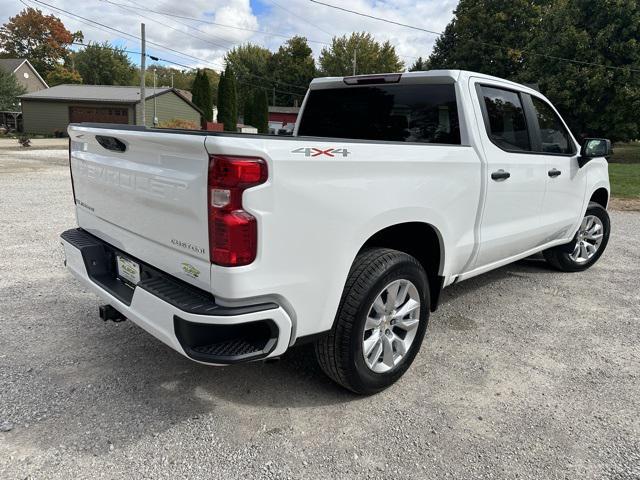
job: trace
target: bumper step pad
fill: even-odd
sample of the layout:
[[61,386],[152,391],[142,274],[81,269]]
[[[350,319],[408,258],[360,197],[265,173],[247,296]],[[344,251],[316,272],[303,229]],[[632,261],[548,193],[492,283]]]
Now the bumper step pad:
[[[208,363],[230,364],[263,358],[269,355],[275,348],[278,336],[278,329],[273,321],[269,318],[245,323],[233,324],[207,324],[191,322],[174,315],[174,328],[176,336],[187,355],[196,360]],[[266,311],[265,316],[270,312]]]
[[233,339],[208,345],[199,346],[193,348],[194,351],[205,355],[209,355],[217,357],[230,357],[251,354],[261,352],[264,346],[264,341],[263,345],[259,345],[255,342],[251,343],[245,339],[241,338],[239,339]]

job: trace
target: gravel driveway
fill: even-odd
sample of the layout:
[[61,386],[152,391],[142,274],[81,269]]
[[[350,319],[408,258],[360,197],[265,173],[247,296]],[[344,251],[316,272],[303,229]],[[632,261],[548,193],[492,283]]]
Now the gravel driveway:
[[58,248],[58,233],[75,225],[66,151],[0,153],[0,479],[140,478],[204,478],[227,479],[272,478],[417,478],[640,479],[640,213],[612,211],[613,233],[607,252],[596,266],[583,274],[564,274],[551,271],[539,260],[526,260],[446,289],[440,310],[433,315],[421,353],[403,379],[389,390],[369,398],[355,397],[324,378],[307,348],[288,353],[280,362],[213,368],[191,363],[131,323],[104,323],[97,317],[98,298],[84,291],[62,266]]

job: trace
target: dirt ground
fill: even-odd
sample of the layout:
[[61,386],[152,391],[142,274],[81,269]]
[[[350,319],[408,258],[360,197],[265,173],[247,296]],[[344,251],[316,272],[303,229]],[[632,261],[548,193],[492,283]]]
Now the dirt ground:
[[640,198],[611,198],[610,203],[610,207],[612,210],[627,211],[633,211],[640,212]]
[[323,376],[308,349],[295,349],[277,363],[261,363],[222,368],[205,367],[185,359],[131,323],[104,323],[97,317],[98,298],[82,289],[61,264],[58,233],[75,226],[66,152],[31,153],[0,151],[0,479],[140,478],[311,479],[341,478],[570,479],[640,479],[640,212],[611,211],[613,231],[608,249],[592,270],[574,275],[549,270],[540,259],[529,259],[445,289],[441,307],[432,317],[422,349],[410,371],[395,386],[375,396],[362,398],[342,390]]
[[0,138],[0,150],[11,150],[24,152],[29,155],[28,151],[39,150],[67,150],[69,139],[67,138],[53,138],[31,139],[31,147],[22,147],[15,138]]

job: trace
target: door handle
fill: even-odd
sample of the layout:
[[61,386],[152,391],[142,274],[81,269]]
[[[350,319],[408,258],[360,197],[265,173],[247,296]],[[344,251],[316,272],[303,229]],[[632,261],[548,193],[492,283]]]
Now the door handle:
[[501,181],[510,178],[510,173],[502,169],[498,169],[500,170],[494,172],[491,174],[491,178],[496,181]]
[[548,171],[548,176],[553,178],[558,176],[561,175],[562,172],[561,171],[554,168]]

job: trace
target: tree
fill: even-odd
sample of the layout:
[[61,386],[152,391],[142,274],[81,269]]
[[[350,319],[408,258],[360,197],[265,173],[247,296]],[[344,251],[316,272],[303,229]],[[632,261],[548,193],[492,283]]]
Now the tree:
[[50,87],[62,84],[82,84],[83,82],[82,76],[75,70],[69,69],[61,65],[57,65],[47,76],[47,83]]
[[198,70],[195,76],[191,92],[192,92],[192,102],[203,111],[205,120],[211,122],[213,119],[213,102],[212,89],[207,72],[203,70]]
[[228,131],[236,131],[237,127],[238,109],[237,102],[236,81],[234,73],[230,66],[231,65],[227,65],[224,72],[221,76],[218,91],[218,122],[224,124],[224,129]]
[[255,126],[255,113],[254,111],[255,99],[252,95],[251,97],[246,97],[244,102],[243,111],[243,124]]
[[271,51],[263,47],[250,43],[248,43],[231,49],[225,56],[225,61],[232,69],[238,80],[237,89],[237,97],[238,103],[243,109],[242,113],[246,116],[243,106],[247,105],[247,100],[250,100],[249,105],[253,100],[255,85],[262,85],[270,75],[268,63],[272,55]]
[[4,57],[17,58],[27,58],[37,71],[44,77],[59,63],[68,58],[70,51],[69,47],[73,42],[83,39],[80,31],[73,33],[67,30],[60,19],[52,15],[44,15],[40,10],[29,7],[23,10],[17,15],[11,18],[0,29],[0,48]]
[[231,67],[227,65],[225,72],[225,95],[227,99],[227,118],[225,122],[225,130],[236,132],[237,128],[238,111],[237,88],[237,83],[235,75]]
[[203,103],[206,108],[205,113],[205,117],[207,121],[213,121],[213,89],[209,75],[208,70],[204,69],[202,74],[203,96]]
[[482,0],[461,0],[454,12],[454,18],[447,26],[444,32],[437,40],[429,59],[429,69],[466,69],[514,80],[523,67],[522,50],[526,48],[538,26],[544,6],[552,0],[496,0],[489,2]]
[[640,73],[627,69],[610,69],[528,54],[527,52],[540,53],[604,65],[640,69],[640,6],[638,2],[597,0],[586,2],[575,0],[563,0],[552,3],[542,18],[537,32],[524,54],[527,67],[518,78],[523,81],[538,83],[542,92],[554,103],[576,136],[606,137],[614,141],[623,141],[640,138]]
[[27,92],[21,85],[17,83],[15,76],[0,69],[0,111],[19,111],[19,101],[18,96]]
[[297,102],[301,101],[311,81],[316,75],[316,68],[311,49],[304,37],[296,36],[286,41],[271,58],[268,63],[270,76],[273,80],[273,86],[276,90],[276,101],[278,105],[292,106]]
[[[146,67],[147,74],[145,80],[145,85],[150,88],[153,84],[153,77],[149,73],[156,69],[156,77],[157,85],[167,87],[172,86],[177,89],[186,90],[190,91],[196,73],[190,69],[178,69],[154,63]],[[140,69],[136,69],[132,85],[140,85]]]
[[410,66],[409,71],[413,72],[414,71],[421,71],[428,70],[428,62],[424,61],[422,57],[418,57],[411,67]]
[[127,55],[122,48],[116,47],[105,41],[103,44],[94,43],[90,43],[83,49],[74,54],[74,64],[86,84],[101,85],[130,85],[133,83],[135,70]]
[[223,70],[220,74],[217,92],[216,102],[217,112],[217,123],[224,123],[224,119],[226,115],[226,110],[225,112],[226,104],[225,100],[226,94],[225,90],[226,84],[225,74]]
[[[477,71],[525,83],[536,83],[559,110],[576,136],[604,136],[616,141],[640,138],[640,123],[637,113],[640,108],[640,74],[629,69],[640,69],[640,7],[637,2],[625,0],[594,0],[587,2],[580,0],[499,0],[488,2],[481,0],[461,0],[455,12],[454,18],[437,41],[429,60],[429,68],[447,68]],[[624,68],[605,68],[563,60],[567,59]]]
[[190,91],[192,95],[192,102],[197,106],[204,111],[202,103],[203,98],[202,89],[202,76],[201,71],[202,70],[198,69],[193,80]]
[[269,130],[268,123],[268,99],[266,91],[263,89],[257,89],[254,95],[253,104],[253,125],[257,128],[259,133],[263,134],[267,134]]
[[330,76],[345,76],[352,75],[354,70],[354,54],[356,59],[356,74],[364,74],[394,72],[403,71],[404,65],[397,55],[393,46],[387,41],[382,44],[374,40],[371,34],[365,32],[353,33],[349,36],[333,37],[331,46],[323,48],[319,58],[320,70],[323,75]]
[[197,69],[192,83],[190,89],[192,96],[192,100],[197,98],[200,94],[201,82],[201,70]]

